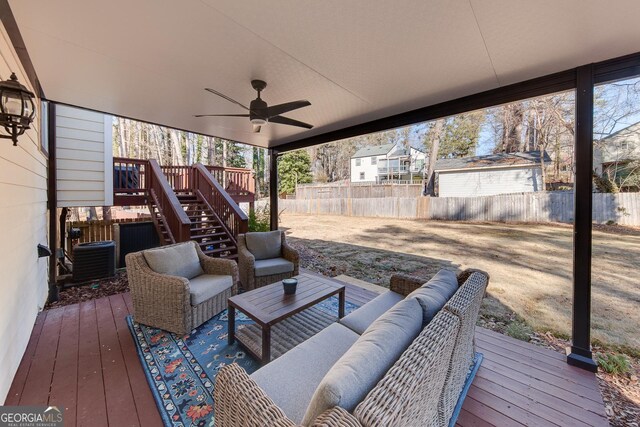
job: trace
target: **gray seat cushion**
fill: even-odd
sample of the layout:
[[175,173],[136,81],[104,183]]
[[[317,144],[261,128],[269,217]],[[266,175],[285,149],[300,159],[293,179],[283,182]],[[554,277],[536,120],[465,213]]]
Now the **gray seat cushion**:
[[420,304],[414,299],[401,301],[373,322],[350,349],[340,358],[324,377],[315,392],[303,419],[302,425],[310,425],[316,417],[326,410],[338,405],[351,413],[369,392],[383,377],[422,330],[422,310]]
[[381,294],[361,307],[357,309],[350,314],[341,319],[340,323],[348,327],[358,334],[362,334],[376,319],[400,301],[404,299],[403,295],[390,291],[386,291]]
[[190,279],[203,273],[196,249],[192,242],[186,242],[184,243],[155,249],[145,250],[143,254],[150,268],[157,273],[175,276],[184,277]]
[[247,248],[253,255],[256,260],[260,260],[281,257],[282,253],[281,249],[282,243],[281,231],[276,230],[269,232],[251,232],[245,234],[245,240]]
[[253,373],[251,377],[284,412],[290,419],[299,424],[302,420],[314,392],[322,379],[340,357],[354,344],[360,336],[340,324],[334,323],[314,336],[295,347],[280,357]]
[[231,276],[225,275],[210,275],[205,274],[194,277],[189,280],[189,284],[191,305],[194,306],[206,301],[211,298],[216,296],[233,286],[233,281]]
[[294,271],[294,264],[291,262],[283,258],[271,258],[273,259],[255,260],[255,276],[258,277],[267,276],[277,274],[289,273]]
[[442,308],[458,289],[458,283],[456,274],[451,271],[442,269],[429,281],[408,295],[407,299],[412,298],[416,298],[422,307],[423,311],[423,327],[427,325]]

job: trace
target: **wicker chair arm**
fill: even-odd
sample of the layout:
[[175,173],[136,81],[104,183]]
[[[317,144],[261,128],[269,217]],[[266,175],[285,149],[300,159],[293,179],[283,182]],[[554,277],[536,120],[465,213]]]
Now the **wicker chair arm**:
[[217,427],[263,427],[267,426],[286,427],[292,427],[296,426],[261,388],[247,374],[245,370],[235,363],[222,367],[216,377],[214,391],[214,404],[215,422]]
[[249,265],[250,264],[252,268],[255,267],[255,259],[254,255],[250,252],[246,246],[239,246],[238,249],[238,259]]
[[285,233],[282,231],[282,256],[286,259],[294,264],[294,270],[293,275],[299,275],[299,261],[300,259],[298,251],[288,244],[286,241]]
[[239,279],[241,284],[245,291],[255,289],[255,258],[251,252],[247,248],[244,234],[239,234],[237,240],[238,261],[239,273]]
[[458,280],[458,285],[461,286],[465,283],[468,278],[474,273],[479,273],[485,276],[488,282],[490,278],[489,274],[483,270],[470,268],[465,270],[458,274],[457,278]]
[[299,252],[286,242],[285,234],[282,232],[282,254],[284,258],[293,263],[297,265],[299,262]]
[[340,407],[334,407],[327,410],[315,419],[311,427],[362,427],[362,424],[352,415],[344,409]]
[[405,297],[428,281],[427,279],[421,278],[414,276],[403,274],[394,274],[390,280],[390,287],[391,291],[395,292],[404,296]]

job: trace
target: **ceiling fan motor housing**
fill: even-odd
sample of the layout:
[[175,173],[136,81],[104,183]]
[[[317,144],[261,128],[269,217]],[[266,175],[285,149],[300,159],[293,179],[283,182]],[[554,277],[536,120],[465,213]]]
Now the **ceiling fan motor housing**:
[[250,106],[249,117],[252,124],[258,125],[262,125],[266,123],[268,118],[267,115],[267,103],[261,99],[258,98],[250,102]]

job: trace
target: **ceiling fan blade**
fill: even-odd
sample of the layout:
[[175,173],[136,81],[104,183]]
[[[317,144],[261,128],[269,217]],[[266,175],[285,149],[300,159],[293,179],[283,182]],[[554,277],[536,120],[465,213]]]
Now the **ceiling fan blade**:
[[313,125],[309,124],[289,118],[281,116],[280,116],[269,117],[268,122],[288,125],[300,127],[304,128],[309,129],[313,128]]
[[310,101],[304,100],[298,100],[300,101],[295,101],[276,105],[268,107],[266,113],[267,117],[270,118],[291,111],[311,105]]
[[233,103],[245,109],[245,110],[249,110],[250,109],[239,102],[215,90],[210,88],[205,88],[205,90],[216,95],[221,97],[228,101]]
[[253,132],[255,133],[259,133],[261,129],[261,125],[253,125]]
[[193,117],[249,117],[249,114],[204,114],[202,115],[196,115]]

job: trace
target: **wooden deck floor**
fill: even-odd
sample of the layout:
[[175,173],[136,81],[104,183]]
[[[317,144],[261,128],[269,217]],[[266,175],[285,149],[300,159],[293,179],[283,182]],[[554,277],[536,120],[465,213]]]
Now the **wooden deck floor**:
[[[135,346],[125,321],[132,308],[129,293],[42,312],[38,315],[27,349],[6,400],[6,405],[56,405],[65,407],[65,426],[162,426],[161,420],[135,350]],[[608,426],[595,375],[566,365],[561,354],[535,346],[480,328],[476,333],[478,349],[486,356],[465,401],[458,426]],[[347,299],[361,305],[374,297],[376,293],[348,284]]]

